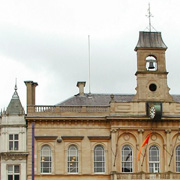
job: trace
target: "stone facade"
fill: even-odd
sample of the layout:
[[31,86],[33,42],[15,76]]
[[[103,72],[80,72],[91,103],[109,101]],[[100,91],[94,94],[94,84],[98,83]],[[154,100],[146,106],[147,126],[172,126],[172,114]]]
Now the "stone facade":
[[[59,179],[66,180],[82,180],[86,179],[96,180],[100,179],[105,180],[134,179],[180,179],[180,138],[179,134],[180,126],[180,96],[170,95],[167,83],[167,74],[165,60],[165,52],[167,48],[163,41],[159,32],[140,32],[139,40],[135,50],[137,53],[137,86],[135,95],[107,94],[88,94],[84,93],[85,82],[78,82],[79,92],[80,93],[63,102],[53,106],[39,106],[35,104],[35,90],[37,83],[30,81],[26,81],[27,91],[27,147],[29,154],[27,162],[27,179],[30,180],[48,180],[50,179],[55,180]],[[140,156],[140,160],[138,160],[139,149],[149,134],[149,140],[142,149]]]
[[9,104],[7,110],[2,113],[1,118],[1,133],[0,137],[1,145],[0,151],[1,157],[1,180],[19,180],[23,179],[26,180],[26,158],[28,154],[26,151],[26,126],[25,115],[24,110],[22,106],[17,92],[17,88],[15,88],[15,91]]

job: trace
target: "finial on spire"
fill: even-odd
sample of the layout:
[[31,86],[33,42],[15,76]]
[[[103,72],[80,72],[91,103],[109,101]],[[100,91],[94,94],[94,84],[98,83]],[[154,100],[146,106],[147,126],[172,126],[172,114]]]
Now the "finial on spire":
[[148,11],[148,15],[145,15],[148,17],[149,21],[149,28],[148,28],[151,33],[151,26],[152,28],[151,21],[151,17],[153,17],[152,13],[151,15],[150,7],[150,3],[148,4],[149,6]]
[[15,80],[15,86],[14,90],[17,91],[17,77]]

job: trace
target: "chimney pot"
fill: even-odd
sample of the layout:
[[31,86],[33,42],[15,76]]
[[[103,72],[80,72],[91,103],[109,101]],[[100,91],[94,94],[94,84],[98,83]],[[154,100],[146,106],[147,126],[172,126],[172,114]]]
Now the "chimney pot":
[[79,88],[79,92],[80,96],[83,96],[84,94],[84,89],[86,82],[84,81],[80,81],[78,82],[77,83],[77,87]]
[[24,81],[25,85],[26,83],[27,89],[27,106],[30,106],[28,105],[32,106],[33,105],[34,107],[35,103],[35,89],[37,85],[38,87],[38,83],[37,82],[29,81]]

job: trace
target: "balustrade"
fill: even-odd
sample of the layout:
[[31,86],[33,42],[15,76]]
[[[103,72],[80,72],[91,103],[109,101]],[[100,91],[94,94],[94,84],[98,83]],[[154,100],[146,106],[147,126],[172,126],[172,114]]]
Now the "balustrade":
[[105,112],[109,112],[109,106],[41,106],[35,105],[37,106],[28,106],[28,113],[52,113],[57,112],[55,113],[62,112],[73,112],[77,113],[86,112],[103,112],[101,113]]

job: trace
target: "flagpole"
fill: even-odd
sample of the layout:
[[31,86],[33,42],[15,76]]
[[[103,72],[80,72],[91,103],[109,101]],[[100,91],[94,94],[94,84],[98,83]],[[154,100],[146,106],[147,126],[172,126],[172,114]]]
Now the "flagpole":
[[89,60],[89,94],[91,94],[91,68],[90,55],[90,35],[88,35],[88,46]]
[[169,165],[170,166],[172,159],[172,158],[174,154],[174,150],[176,145],[179,134],[179,132],[178,132],[175,142],[174,146],[173,147],[172,153],[170,158]]
[[142,162],[141,166],[143,166],[145,155],[146,157],[146,153],[148,145],[148,143],[146,146],[145,153],[144,153]]
[[[151,135],[152,132],[151,131],[143,144],[146,143],[146,147],[145,152],[143,156],[143,160],[142,161],[141,166],[143,166],[144,159],[146,155],[147,147],[148,147],[149,139]],[[148,139],[147,140],[147,138],[148,138]],[[142,145],[142,147],[143,147],[143,146]]]
[[118,133],[116,145],[116,149],[115,153],[114,162],[113,166],[115,167],[117,154],[118,154],[118,142],[120,137],[119,132],[118,130]]

